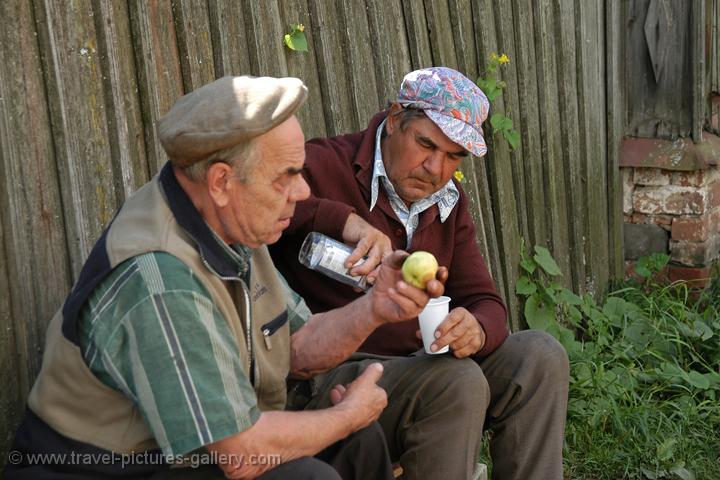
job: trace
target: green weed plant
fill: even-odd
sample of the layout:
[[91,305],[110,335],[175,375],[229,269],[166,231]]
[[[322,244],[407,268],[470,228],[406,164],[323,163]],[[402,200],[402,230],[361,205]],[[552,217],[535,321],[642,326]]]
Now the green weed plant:
[[637,270],[643,282],[628,281],[616,287],[600,305],[588,294],[580,296],[559,284],[560,269],[546,248],[538,246],[529,254],[523,244],[521,255],[522,274],[517,283],[516,292],[525,298],[524,314],[529,327],[550,333],[561,342],[568,352],[571,368],[570,387],[564,456],[565,478],[589,480],[598,479],[720,479],[720,281],[716,280],[698,297],[684,281],[662,286],[653,280],[653,275],[664,267],[668,256],[659,254],[640,260]]

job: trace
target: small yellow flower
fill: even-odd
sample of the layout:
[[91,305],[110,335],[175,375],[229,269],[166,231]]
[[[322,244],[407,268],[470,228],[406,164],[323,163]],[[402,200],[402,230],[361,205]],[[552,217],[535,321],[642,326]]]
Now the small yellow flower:
[[454,171],[454,175],[455,179],[459,182],[463,182],[464,178],[465,178],[463,173],[459,170]]
[[491,60],[497,60],[495,61],[499,60],[499,58],[497,54],[496,53],[492,53],[491,56]]
[[297,25],[296,29],[301,32],[305,32],[304,31],[305,28],[303,24],[297,24]]
[[497,59],[500,64],[509,63],[510,61],[509,57],[505,54],[503,54]]

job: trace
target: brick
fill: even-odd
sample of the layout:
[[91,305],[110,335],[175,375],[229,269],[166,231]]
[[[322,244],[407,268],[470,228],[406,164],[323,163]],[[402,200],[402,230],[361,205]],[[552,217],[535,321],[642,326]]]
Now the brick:
[[631,214],[633,210],[633,198],[634,184],[632,180],[633,176],[633,168],[621,168],[621,172],[623,193],[623,212],[626,214]]
[[671,260],[676,263],[687,266],[707,266],[720,257],[720,235],[715,235],[702,242],[676,241],[672,239],[669,243],[669,248],[671,256]]
[[[626,279],[631,279],[637,282],[644,282],[645,278],[641,276],[636,273],[635,267],[637,263],[635,260],[625,260],[624,266],[625,276]],[[651,280],[658,283],[668,283],[668,266],[666,265],[663,269],[656,273],[652,276]]]
[[649,215],[638,213],[634,213],[631,215],[624,215],[624,219],[625,223],[644,224],[653,224],[657,225],[661,227],[667,231],[670,231],[671,227],[672,221],[674,217],[669,215]]
[[720,170],[717,168],[710,168],[706,170],[699,170],[691,172],[674,172],[672,175],[672,184],[682,186],[687,186],[702,187],[714,182],[720,180]]
[[705,288],[709,282],[712,276],[712,267],[708,266],[702,267],[692,267],[670,264],[667,268],[668,279],[672,282],[679,281],[687,281],[692,288]]
[[681,215],[694,214],[699,215],[705,213],[708,192],[705,188],[687,187],[670,185],[661,187],[636,187],[633,194],[633,209],[638,212],[648,214],[662,214]]
[[633,181],[635,185],[650,186],[662,186],[670,184],[671,177],[670,172],[655,168],[634,168]]
[[707,204],[709,209],[720,206],[720,181],[716,181],[706,186],[708,193],[708,197]]
[[718,233],[720,225],[720,207],[701,216],[689,216],[675,217],[672,222],[671,237],[674,240],[681,240],[697,242],[703,242],[713,235]]
[[665,230],[658,226],[653,224],[637,224],[627,223],[623,225],[624,241],[624,255],[626,259],[635,259],[655,253],[664,253],[668,251],[668,234]]

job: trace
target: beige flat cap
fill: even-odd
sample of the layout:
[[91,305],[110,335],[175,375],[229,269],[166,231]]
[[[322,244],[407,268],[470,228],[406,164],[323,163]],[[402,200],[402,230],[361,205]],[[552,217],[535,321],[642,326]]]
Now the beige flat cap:
[[295,113],[307,97],[307,88],[300,79],[244,76],[235,77],[226,76],[181,97],[159,122],[158,129],[160,142],[173,164],[178,167],[185,167],[204,159],[214,152],[227,148],[260,135],[279,125]]

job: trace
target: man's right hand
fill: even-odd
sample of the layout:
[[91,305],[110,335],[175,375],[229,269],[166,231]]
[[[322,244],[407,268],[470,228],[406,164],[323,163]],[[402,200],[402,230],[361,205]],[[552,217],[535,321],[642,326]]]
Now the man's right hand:
[[[342,233],[342,237],[344,241],[355,245],[355,249],[351,254],[346,261],[346,268],[352,268],[351,275],[367,275],[367,280],[372,285],[378,273],[378,268],[383,259],[392,254],[392,246],[389,237],[382,232],[371,225],[361,217],[355,213],[351,213],[347,219]],[[356,266],[353,265],[365,257],[363,262]]]
[[387,394],[377,383],[383,374],[383,367],[381,363],[372,363],[351,383],[346,387],[340,384],[336,385],[330,392],[330,398],[335,408],[346,410],[352,417],[353,432],[366,427],[379,418],[381,413],[387,405]]

